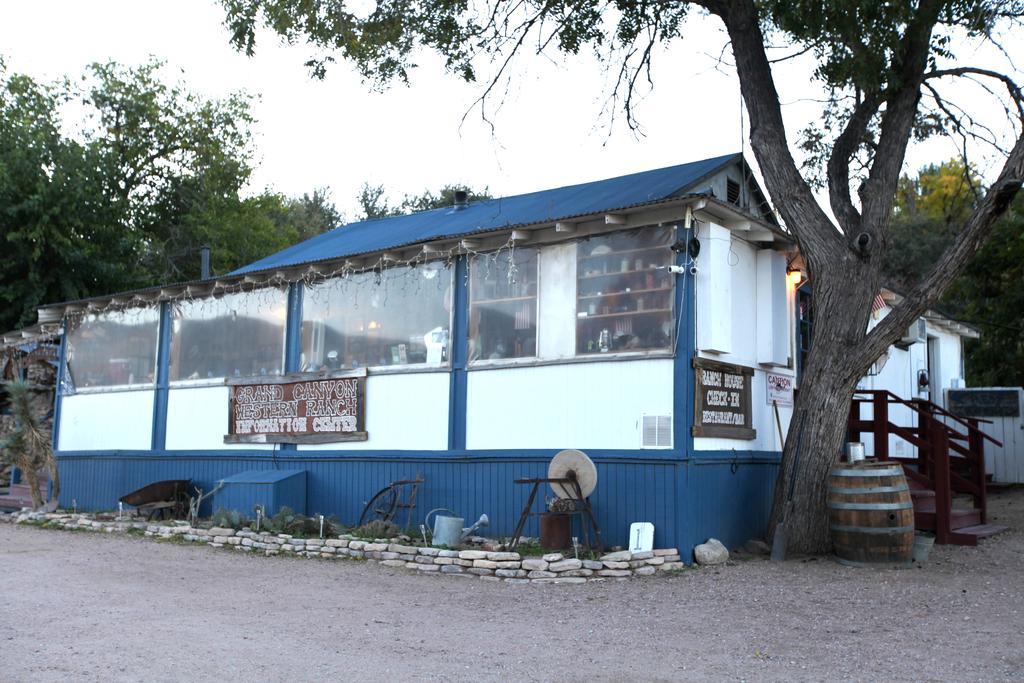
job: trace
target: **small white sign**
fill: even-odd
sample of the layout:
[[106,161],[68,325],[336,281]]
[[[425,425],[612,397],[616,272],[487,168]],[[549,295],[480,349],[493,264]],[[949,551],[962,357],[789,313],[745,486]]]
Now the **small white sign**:
[[794,401],[794,378],[790,376],[772,373],[767,373],[766,377],[767,397],[767,401],[768,405],[776,404],[779,406],[792,406]]
[[653,550],[654,528],[653,523],[647,522],[637,522],[630,525],[630,541],[629,550],[632,552],[643,552]]

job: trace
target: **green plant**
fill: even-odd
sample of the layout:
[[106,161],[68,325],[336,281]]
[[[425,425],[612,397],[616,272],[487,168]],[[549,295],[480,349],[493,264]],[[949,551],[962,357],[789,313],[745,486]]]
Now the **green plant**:
[[[286,534],[299,537],[312,536],[320,536],[320,517],[310,517],[297,513],[285,505],[274,515],[265,519],[261,525],[261,530],[276,534]],[[323,528],[323,536],[333,536],[339,533],[340,528],[335,517],[324,517]]]
[[355,536],[368,539],[385,538],[394,538],[400,535],[401,531],[397,525],[389,521],[379,520],[371,520],[362,526],[351,529],[350,533]]
[[215,526],[236,529],[241,529],[250,525],[251,521],[248,517],[236,510],[226,510],[220,507],[214,514],[211,519]]

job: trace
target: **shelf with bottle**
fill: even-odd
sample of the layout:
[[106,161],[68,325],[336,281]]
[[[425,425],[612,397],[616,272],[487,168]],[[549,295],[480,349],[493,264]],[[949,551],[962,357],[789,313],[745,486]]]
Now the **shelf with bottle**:
[[665,245],[655,245],[640,247],[620,249],[614,249],[610,248],[609,251],[603,251],[598,253],[582,254],[578,256],[578,260],[587,260],[617,256],[624,254],[631,254],[657,252],[666,250]]
[[485,304],[489,305],[527,301],[535,300],[536,296],[532,294],[528,295],[486,299],[472,299],[472,305],[481,305]]
[[599,291],[593,294],[578,295],[578,300],[595,299],[629,295],[634,296],[646,294],[653,294],[667,292],[671,292],[672,288],[668,286],[660,287],[633,289],[628,288],[620,291],[605,292]]
[[604,313],[591,314],[584,312],[578,313],[578,321],[597,319],[612,318],[627,316],[658,314],[662,314],[671,313],[672,308],[660,308],[658,309],[651,309],[633,310]]

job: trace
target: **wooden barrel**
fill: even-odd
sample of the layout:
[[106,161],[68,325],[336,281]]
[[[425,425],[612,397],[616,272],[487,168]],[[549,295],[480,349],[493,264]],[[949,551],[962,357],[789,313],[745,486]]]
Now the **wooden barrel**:
[[837,558],[840,563],[857,566],[871,564],[906,564],[912,561],[914,537],[914,510],[909,488],[900,465],[891,461],[837,466],[830,474],[827,502],[831,534]]

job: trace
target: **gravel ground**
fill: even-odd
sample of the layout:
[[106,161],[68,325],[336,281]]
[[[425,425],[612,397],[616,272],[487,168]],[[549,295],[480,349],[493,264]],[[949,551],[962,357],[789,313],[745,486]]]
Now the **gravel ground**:
[[416,575],[361,562],[255,557],[235,552],[131,538],[0,525],[0,681],[131,680],[507,680],[895,680],[1024,680],[1024,489],[990,496],[991,521],[1012,524],[1012,529],[973,548],[936,547],[925,567],[899,570],[851,569],[825,559],[771,563],[762,559],[737,560],[722,568],[688,570],[677,575],[577,586],[514,586],[464,578]]

